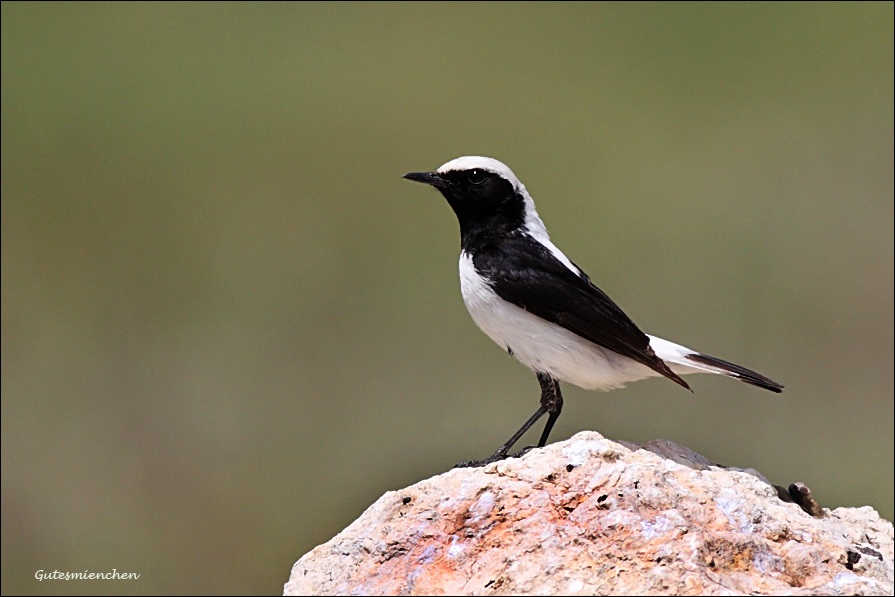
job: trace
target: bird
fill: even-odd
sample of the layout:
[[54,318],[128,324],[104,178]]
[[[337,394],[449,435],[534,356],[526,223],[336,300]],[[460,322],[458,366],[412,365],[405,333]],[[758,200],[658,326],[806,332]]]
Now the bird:
[[[552,242],[527,189],[507,165],[495,159],[481,156],[462,156],[445,163],[435,171],[406,173],[402,178],[432,186],[440,192],[457,217],[460,230],[459,274],[462,298],[472,319],[480,329],[506,352],[535,373],[540,386],[540,405],[533,415],[488,458],[458,463],[458,467],[479,467],[508,458],[513,445],[546,414],[548,418],[536,447],[544,447],[564,405],[559,383],[569,383],[587,390],[613,390],[638,380],[660,375],[693,392],[681,375],[703,372],[727,376],[779,394],[784,386],[750,369],[642,332],[625,312]],[[512,457],[523,454],[536,446],[530,446]]]

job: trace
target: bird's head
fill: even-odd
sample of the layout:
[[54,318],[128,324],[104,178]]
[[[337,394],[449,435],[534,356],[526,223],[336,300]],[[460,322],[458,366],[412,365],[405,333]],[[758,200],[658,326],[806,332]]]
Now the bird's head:
[[508,232],[522,228],[531,217],[537,218],[533,203],[524,186],[506,165],[492,158],[476,156],[465,156],[447,162],[434,172],[413,172],[403,175],[406,179],[431,185],[437,189],[446,199],[458,218],[463,236],[472,231],[483,231],[497,233]]

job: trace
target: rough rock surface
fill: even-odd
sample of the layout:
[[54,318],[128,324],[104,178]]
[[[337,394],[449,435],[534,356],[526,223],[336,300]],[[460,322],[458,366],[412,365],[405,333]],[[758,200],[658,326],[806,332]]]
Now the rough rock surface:
[[705,465],[701,470],[661,457],[645,449],[632,450],[590,431],[523,456],[476,469],[456,469],[396,492],[388,492],[339,535],[305,555],[293,567],[285,595],[361,594],[386,595],[491,594],[581,595],[692,594],[893,595],[893,527],[870,507],[824,510],[821,517],[812,517],[795,504],[781,501],[775,489],[752,474]]

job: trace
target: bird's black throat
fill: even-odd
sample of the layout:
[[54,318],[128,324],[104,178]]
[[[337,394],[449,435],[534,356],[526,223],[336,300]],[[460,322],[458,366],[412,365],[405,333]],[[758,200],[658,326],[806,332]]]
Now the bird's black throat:
[[511,234],[522,229],[525,219],[525,201],[523,196],[506,178],[486,172],[483,178],[470,180],[469,173],[464,171],[455,171],[440,175],[445,184],[437,188],[445,198],[457,217],[461,235],[461,248],[465,251],[484,238],[497,238]]

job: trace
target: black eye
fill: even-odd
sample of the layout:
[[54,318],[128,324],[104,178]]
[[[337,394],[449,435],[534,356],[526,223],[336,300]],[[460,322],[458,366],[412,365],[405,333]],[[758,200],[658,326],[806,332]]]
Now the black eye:
[[478,169],[473,169],[468,172],[468,179],[471,184],[475,185],[479,185],[483,183],[486,177],[485,171]]

